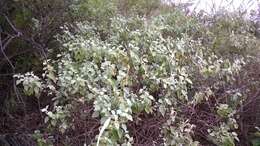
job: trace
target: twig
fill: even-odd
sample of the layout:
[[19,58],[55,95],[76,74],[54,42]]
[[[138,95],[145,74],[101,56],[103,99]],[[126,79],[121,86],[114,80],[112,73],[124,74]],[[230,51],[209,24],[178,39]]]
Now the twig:
[[[5,39],[6,42],[3,44],[1,35],[2,33],[1,31],[0,36],[0,48],[1,52],[3,55],[5,59],[11,67],[12,69],[12,74],[15,74],[15,67],[12,63],[10,59],[6,54],[4,50],[5,50],[8,44],[10,44],[13,39],[21,36],[22,34],[23,33],[19,32],[5,14],[1,13],[0,14],[2,14],[3,15],[8,23],[11,27],[16,33],[15,35],[11,35],[7,33],[7,34],[10,38],[9,39]],[[24,115],[26,115],[26,105],[21,96],[20,95],[19,91],[16,86],[16,82],[17,81],[13,80],[13,86],[14,92],[18,100],[19,100],[23,103],[24,111]],[[24,118],[24,122],[26,126],[26,121]]]
[[2,43],[2,39],[0,34],[0,48],[1,52],[11,67],[14,72],[15,68],[14,66],[6,54],[5,55],[4,49]]
[[[2,45],[2,50],[5,50],[7,46],[12,40],[13,38],[14,40],[15,36],[11,36],[10,38],[7,38],[6,43],[4,43],[3,47]],[[0,39],[1,39],[1,38],[0,37]]]
[[21,32],[17,30],[9,19],[5,14],[2,14],[5,18],[14,31],[18,34],[16,34],[17,37],[21,36]]

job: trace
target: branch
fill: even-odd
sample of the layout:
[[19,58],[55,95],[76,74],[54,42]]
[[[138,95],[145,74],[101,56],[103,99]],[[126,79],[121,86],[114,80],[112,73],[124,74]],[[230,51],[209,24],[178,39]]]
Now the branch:
[[5,14],[1,14],[4,16],[8,23],[16,33],[15,37],[16,35],[18,37],[22,35],[23,34],[19,31],[18,30],[18,29],[14,27],[14,26],[7,16]]
[[14,66],[10,60],[7,56],[4,51],[4,48],[3,48],[5,45],[3,47],[2,42],[1,33],[0,36],[0,47],[1,53],[2,53],[4,57],[7,61],[11,67],[14,72],[15,68]]

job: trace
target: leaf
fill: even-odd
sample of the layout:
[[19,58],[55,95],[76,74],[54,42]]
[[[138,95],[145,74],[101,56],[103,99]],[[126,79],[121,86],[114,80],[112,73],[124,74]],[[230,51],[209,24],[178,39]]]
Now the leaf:
[[165,98],[165,102],[169,105],[172,105],[171,101],[167,98]]
[[121,134],[120,129],[117,129],[113,128],[110,134],[111,134],[111,138],[115,141],[118,141],[122,136],[122,132]]
[[159,112],[164,116],[166,112],[166,110],[165,106],[159,106]]
[[192,83],[191,79],[187,78],[186,77],[186,81],[190,84],[192,84]]
[[16,85],[19,85],[22,81],[23,80],[16,80]]
[[40,94],[40,89],[37,87],[35,87],[34,90],[34,92],[37,98],[39,98]]
[[111,120],[111,117],[109,117],[104,123],[104,125],[102,127],[98,136],[97,145],[95,146],[99,146],[99,142],[101,137],[105,130],[109,125]]
[[92,118],[97,118],[99,115],[99,113],[95,111],[94,113],[93,111]]
[[260,146],[260,139],[253,139],[252,141],[251,139],[252,146]]
[[223,140],[223,146],[235,146],[234,140],[230,137],[225,137]]
[[44,119],[44,123],[47,123],[49,121],[49,117],[47,115]]
[[57,81],[55,76],[54,73],[50,72],[47,76],[49,78],[54,82],[56,83],[56,81]]
[[131,121],[133,121],[133,119],[131,115],[130,114],[126,114],[126,118]]
[[138,113],[142,111],[141,107],[136,103],[134,103],[131,108],[133,112],[134,113]]
[[41,82],[37,81],[35,83],[36,87],[40,87],[39,88],[41,87]]

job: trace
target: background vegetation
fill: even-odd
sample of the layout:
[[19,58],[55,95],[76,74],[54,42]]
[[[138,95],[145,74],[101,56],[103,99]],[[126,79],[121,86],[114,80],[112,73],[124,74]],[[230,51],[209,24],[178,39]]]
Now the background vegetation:
[[[191,13],[180,7],[172,5],[166,5],[157,0],[27,0],[1,0],[0,5],[0,107],[0,145],[38,145],[42,146],[57,145],[141,145],[206,146],[210,145],[225,146],[256,146],[260,145],[259,129],[260,125],[260,80],[259,27],[255,21],[248,20],[243,13],[222,11],[213,15]],[[260,15],[257,11],[253,15]]]

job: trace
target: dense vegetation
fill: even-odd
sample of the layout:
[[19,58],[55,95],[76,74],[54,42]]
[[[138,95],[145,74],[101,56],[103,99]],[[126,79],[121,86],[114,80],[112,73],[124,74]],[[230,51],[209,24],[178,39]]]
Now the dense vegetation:
[[58,145],[139,145],[206,146],[210,145],[223,146],[260,146],[260,112],[259,108],[260,104],[260,42],[257,36],[257,27],[253,21],[246,19],[240,12],[232,13],[223,11],[214,15],[197,14],[189,13],[175,6],[166,5],[157,0],[44,0],[2,0],[0,4],[5,7],[0,10],[1,35],[0,86],[1,117],[0,132],[0,145],[37,145],[41,146]]

